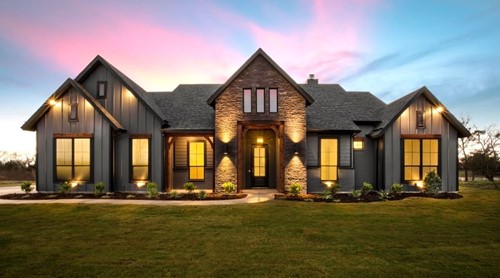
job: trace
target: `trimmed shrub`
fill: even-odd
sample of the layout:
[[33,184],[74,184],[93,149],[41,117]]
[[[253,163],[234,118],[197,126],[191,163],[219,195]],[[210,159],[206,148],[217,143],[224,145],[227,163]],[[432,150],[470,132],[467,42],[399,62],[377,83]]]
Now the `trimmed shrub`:
[[28,194],[29,193],[31,192],[33,188],[31,187],[32,183],[28,181],[24,181],[26,182],[21,183],[20,188],[21,186],[21,190]]
[[390,195],[394,196],[398,196],[402,193],[403,189],[403,185],[401,184],[394,183],[396,184],[392,184],[389,194]]
[[429,172],[424,179],[424,192],[426,193],[433,194],[433,195],[438,193],[442,188],[442,181],[438,174],[433,170],[434,171]]
[[186,190],[190,193],[191,193],[196,189],[196,185],[194,183],[190,182],[186,182],[183,186],[185,190]]
[[222,184],[222,188],[225,194],[230,194],[236,191],[236,185],[232,182],[225,182]]
[[60,193],[64,194],[68,193],[71,189],[71,187],[69,183],[70,182],[65,181],[65,182],[59,184],[59,188],[58,188]]
[[300,184],[296,183],[292,183],[289,188],[289,191],[292,196],[297,196],[301,193],[302,187]]
[[157,184],[154,182],[148,182],[146,185],[146,190],[148,193],[148,198],[154,198],[158,196],[159,195],[158,188],[158,184]]
[[206,199],[207,194],[205,190],[200,190],[202,191],[198,192],[198,199],[202,200]]
[[367,195],[372,189],[373,191],[373,185],[367,182],[363,182],[363,185],[361,189],[361,195]]
[[103,182],[99,182],[95,184],[94,185],[94,195],[100,195],[104,193],[105,185],[105,183]]

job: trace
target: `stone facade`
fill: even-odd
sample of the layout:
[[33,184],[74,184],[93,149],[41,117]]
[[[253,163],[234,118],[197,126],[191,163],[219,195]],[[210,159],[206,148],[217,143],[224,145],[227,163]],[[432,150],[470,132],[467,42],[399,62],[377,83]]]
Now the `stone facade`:
[[[226,88],[215,100],[215,182],[216,191],[220,191],[221,184],[227,181],[242,182],[238,180],[238,151],[242,151],[242,146],[238,146],[238,121],[242,123],[256,121],[263,122],[267,121],[271,122],[284,121],[283,148],[278,150],[282,153],[283,162],[281,161],[282,168],[278,169],[286,190],[292,183],[300,183],[303,187],[305,193],[307,180],[306,165],[306,100],[284,76],[262,56],[257,56]],[[266,92],[265,103],[265,113],[255,113],[256,109],[255,92],[256,88],[264,88]],[[269,113],[268,88],[278,88],[278,113]],[[243,113],[243,91],[246,87],[252,89],[252,113]],[[299,155],[294,155],[294,146],[297,142],[299,149]],[[224,143],[228,146],[228,155],[224,154]]]

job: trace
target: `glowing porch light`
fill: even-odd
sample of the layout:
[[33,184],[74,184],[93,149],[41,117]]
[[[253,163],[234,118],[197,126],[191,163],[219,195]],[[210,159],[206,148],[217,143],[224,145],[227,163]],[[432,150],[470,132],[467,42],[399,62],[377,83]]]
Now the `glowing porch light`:
[[143,186],[147,183],[145,181],[138,181],[136,184],[138,188],[144,187]]
[[439,113],[442,113],[444,110],[443,106],[439,106],[435,108],[435,111]]
[[49,105],[54,106],[58,105],[59,103],[60,102],[54,99],[51,99],[48,101]]
[[257,143],[262,144],[264,142],[263,138],[259,137],[258,139],[257,137]]

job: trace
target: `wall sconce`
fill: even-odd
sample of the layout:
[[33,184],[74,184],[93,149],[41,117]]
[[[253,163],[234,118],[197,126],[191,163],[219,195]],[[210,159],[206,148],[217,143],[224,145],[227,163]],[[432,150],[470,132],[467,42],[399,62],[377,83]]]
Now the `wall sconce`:
[[139,188],[143,187],[146,183],[145,181],[138,181],[137,183],[136,181],[136,186]]
[[439,106],[435,108],[435,111],[439,113],[442,113],[444,110],[443,106]]
[[299,145],[300,144],[296,143],[294,145],[294,155],[298,155],[299,153]]
[[257,138],[257,142],[258,144],[262,144],[264,141],[262,137],[258,137],[260,138]]
[[224,143],[223,146],[223,153],[224,155],[228,155],[228,143]]

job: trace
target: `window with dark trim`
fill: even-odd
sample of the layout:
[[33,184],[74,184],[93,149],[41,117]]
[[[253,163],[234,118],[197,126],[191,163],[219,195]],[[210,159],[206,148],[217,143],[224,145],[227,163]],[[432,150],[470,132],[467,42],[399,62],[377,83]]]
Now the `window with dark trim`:
[[91,138],[55,138],[55,181],[92,181],[91,169],[92,167],[91,158]]
[[135,138],[131,138],[131,160],[130,158],[131,164],[130,177],[131,181],[146,181],[150,180],[150,138],[146,136],[142,136]]
[[189,172],[189,180],[204,180],[205,178],[204,174],[205,162],[205,141],[191,141],[188,145],[188,150]]
[[356,150],[363,150],[364,148],[364,139],[362,138],[354,138],[353,143],[353,149]]
[[250,89],[243,89],[243,97],[244,113],[251,113],[252,111],[252,90]]
[[107,94],[107,81],[98,81],[97,84],[97,98],[106,98]]
[[78,102],[77,95],[75,92],[71,92],[73,93],[70,93],[70,102],[69,113],[68,117],[69,121],[78,121]]
[[265,90],[263,89],[257,89],[256,92],[256,107],[257,113],[264,113],[265,105],[264,106],[265,100],[264,101]]
[[423,111],[416,111],[416,120],[417,128],[425,128],[424,114]]
[[428,173],[434,170],[438,174],[439,166],[439,139],[403,139],[403,160],[404,181],[422,181]]
[[277,113],[278,111],[278,89],[274,88],[270,88],[272,89],[269,89],[269,112],[272,113]]
[[320,177],[321,181],[336,181],[338,178],[338,139],[334,138],[321,138],[320,141]]

